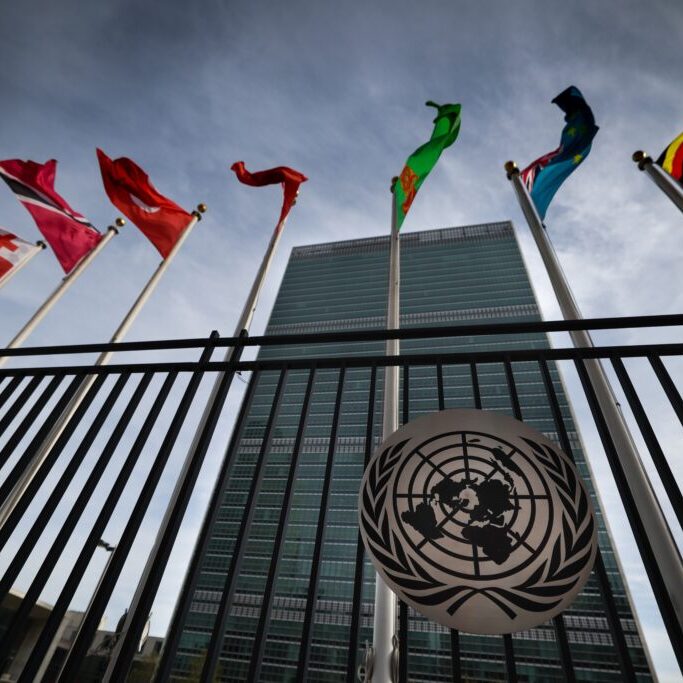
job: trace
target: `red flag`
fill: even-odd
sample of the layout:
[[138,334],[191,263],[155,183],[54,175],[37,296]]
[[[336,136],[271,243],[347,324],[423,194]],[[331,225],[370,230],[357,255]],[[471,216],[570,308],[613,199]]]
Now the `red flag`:
[[283,166],[252,173],[246,170],[244,162],[240,161],[233,164],[231,168],[236,174],[239,181],[250,186],[262,186],[272,184],[281,183],[284,191],[283,202],[280,218],[278,224],[278,228],[281,228],[283,221],[287,216],[296,198],[300,184],[309,179],[296,170]]
[[192,218],[192,215],[170,200],[159,193],[150,181],[146,173],[130,159],[126,158],[111,159],[99,149],[96,149],[105,190],[111,202],[139,228],[158,250],[164,259],[166,258]]
[[54,188],[57,161],[51,159],[44,164],[16,159],[0,161],[0,175],[16,195],[18,199],[31,214],[38,228],[52,248],[64,271],[68,274],[81,259],[98,244],[103,236],[83,216],[74,211]]
[[41,249],[41,247],[26,241],[18,237],[14,234],[0,227],[0,281],[14,268],[18,266],[30,256],[34,252]]

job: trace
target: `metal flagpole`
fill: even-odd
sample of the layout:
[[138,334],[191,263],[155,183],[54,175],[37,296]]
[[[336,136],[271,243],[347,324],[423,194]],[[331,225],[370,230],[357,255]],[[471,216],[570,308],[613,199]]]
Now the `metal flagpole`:
[[[140,578],[121,632],[103,679],[103,683],[108,683],[113,680],[114,671],[133,618],[137,612],[148,580],[152,572],[163,541],[172,522],[175,504],[188,478],[198,446],[215,405],[226,371],[220,371],[217,375],[186,456],[156,536],[154,544]],[[287,219],[286,215],[277,225],[273,233],[235,328],[234,337],[247,336],[262,288],[271,265]],[[231,362],[236,346],[227,347],[223,362]]]
[[[0,509],[0,529],[4,525],[8,517],[16,506],[33,478],[96,379],[96,375],[88,375],[84,380],[77,391],[60,416],[10,494]],[[115,343],[121,340],[125,335],[184,242],[206,209],[205,204],[200,204],[193,213],[193,217],[167,256],[160,264],[111,338],[108,343]],[[107,364],[114,352],[105,350],[94,362],[93,366],[102,366]]]
[[683,211],[683,188],[663,169],[659,165],[654,163],[651,157],[644,152],[639,150],[633,153],[632,157],[633,161],[637,163],[639,169],[646,172],[653,181],[680,210]]
[[[70,273],[65,276],[60,284],[40,307],[32,317],[10,342],[6,348],[10,349],[19,347],[56,303],[68,290],[76,280],[86,269],[96,257],[119,231],[126,222],[121,218],[117,218],[114,225],[109,226],[106,233],[94,249],[87,254]],[[7,363],[9,356],[0,357],[0,367]]]
[[27,257],[18,264],[10,269],[4,276],[0,278],[0,287],[5,285],[30,261],[39,253],[47,247],[46,243],[41,240],[36,242],[35,247]]
[[[394,641],[397,609],[396,596],[377,573],[376,573],[374,607],[372,668],[369,678],[373,683],[390,683],[394,680],[395,652]],[[387,315],[387,329],[398,329],[400,325],[400,246],[394,190],[398,178],[394,177],[391,184],[392,208]],[[389,438],[398,428],[399,366],[392,365],[385,367],[382,440]],[[400,343],[398,339],[387,339],[386,344],[386,356],[397,356],[400,352]]]
[[[627,475],[630,488],[640,517],[657,559],[659,569],[675,610],[678,622],[683,627],[683,562],[627,425],[620,410],[615,396],[599,359],[587,359],[583,362],[615,447],[617,455]],[[568,320],[581,320],[582,316],[574,299],[544,226],[514,162],[508,161],[504,167],[511,182],[544,262],[564,318]],[[593,344],[589,333],[583,330],[569,332],[575,347],[591,348]]]

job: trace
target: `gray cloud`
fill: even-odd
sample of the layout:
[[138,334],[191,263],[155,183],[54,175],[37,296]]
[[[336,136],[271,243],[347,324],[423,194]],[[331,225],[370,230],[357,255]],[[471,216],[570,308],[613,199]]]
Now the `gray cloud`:
[[[426,99],[463,102],[463,131],[422,188],[404,227],[408,230],[512,218],[520,230],[520,241],[546,318],[560,317],[548,281],[501,167],[509,157],[522,165],[557,146],[563,118],[549,100],[571,82],[583,89],[601,127],[588,160],[564,185],[548,211],[547,225],[585,316],[678,312],[683,304],[679,258],[683,244],[680,215],[629,159],[639,146],[656,155],[680,130],[683,113],[678,85],[683,14],[678,2],[518,0],[343,3],[204,0],[200,2],[119,0],[102,3],[39,0],[30,4],[6,3],[0,11],[3,123],[0,129],[0,158],[59,159],[57,187],[74,207],[103,228],[116,216],[102,189],[93,149],[99,145],[112,156],[129,155],[147,170],[157,187],[187,208],[206,200],[209,210],[130,333],[130,338],[198,337],[215,328],[230,334],[279,209],[279,189],[255,190],[238,185],[228,169],[233,160],[243,159],[251,170],[286,163],[309,175],[288,225],[253,327],[262,332],[291,246],[386,233],[389,221],[389,179],[430,132],[431,111],[422,106]],[[127,226],[32,336],[31,345],[107,340],[160,259],[134,226]],[[46,252],[0,292],[1,343],[8,341],[62,276],[55,260]],[[591,452],[595,452],[601,491],[617,511],[613,525],[634,577],[643,573],[586,408],[576,404]],[[676,668],[640,577],[634,587],[663,676],[673,680]],[[39,236],[31,220],[6,189],[0,187],[0,223],[30,240]],[[163,632],[186,559],[179,555],[155,605],[154,631]],[[202,483],[180,534],[188,546],[199,522],[210,486]],[[201,482],[212,479],[238,398],[234,396]],[[114,621],[125,605],[125,588],[107,612]],[[671,451],[680,435],[673,428],[665,440]],[[135,561],[121,583],[134,582]],[[568,377],[570,392],[578,396],[576,381]]]

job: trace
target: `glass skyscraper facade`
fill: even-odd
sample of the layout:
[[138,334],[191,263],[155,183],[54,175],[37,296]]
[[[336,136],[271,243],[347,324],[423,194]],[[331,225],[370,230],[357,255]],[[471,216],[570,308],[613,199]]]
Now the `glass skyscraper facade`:
[[[291,510],[272,587],[267,585],[289,466],[308,379],[308,371],[288,371],[265,457],[262,481],[254,498],[248,496],[280,374],[268,371],[260,373],[224,486],[224,492],[175,660],[173,680],[192,680],[200,672],[242,519],[249,505],[255,506],[235,584],[218,671],[220,681],[248,681],[256,631],[262,645],[257,679],[265,681],[296,681],[312,561],[340,370],[318,370],[315,375],[308,419],[291,494]],[[540,320],[539,310],[510,222],[401,234],[401,327]],[[355,650],[359,664],[365,644],[372,641],[372,617],[375,574],[367,558],[364,564],[359,642],[349,643],[358,540],[357,497],[364,468],[370,377],[369,368],[348,368],[345,373],[326,515],[316,605],[311,627],[311,644],[306,681],[346,681],[349,647]],[[385,326],[388,271],[388,236],[294,248],[270,318],[266,334],[294,334],[380,328]],[[597,581],[593,577],[564,617],[578,681],[621,681],[621,676]],[[409,681],[452,681],[450,631],[409,610],[408,673]],[[513,635],[517,672],[521,681],[564,681],[552,623]],[[649,667],[598,502],[594,496],[602,553],[639,681],[652,680]],[[545,334],[523,334],[402,341],[401,353],[441,352],[549,347]],[[459,634],[463,681],[506,681],[502,637]],[[512,367],[524,421],[558,442],[558,437],[537,364],[517,362]],[[384,354],[382,342],[262,347],[260,359]],[[482,408],[513,414],[503,364],[483,363],[476,368]],[[439,409],[435,366],[413,366],[409,376],[409,419]],[[474,388],[469,367],[443,365],[443,395],[445,407],[474,407]],[[551,374],[579,470],[593,492],[581,445],[556,367],[551,364]],[[378,374],[372,449],[381,441],[382,370]],[[270,618],[260,623],[262,597],[268,588],[273,589]]]

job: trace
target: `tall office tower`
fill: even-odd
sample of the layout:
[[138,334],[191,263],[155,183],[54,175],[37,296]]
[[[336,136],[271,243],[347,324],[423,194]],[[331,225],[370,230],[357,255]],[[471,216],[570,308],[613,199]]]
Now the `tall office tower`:
[[[337,433],[331,451],[330,435],[340,370],[319,368],[315,375],[308,419],[289,502],[291,509],[274,580],[268,578],[279,519],[309,371],[289,370],[278,406],[273,410],[279,372],[261,372],[236,442],[232,461],[190,609],[174,665],[173,680],[190,680],[200,669],[227,576],[232,571],[234,594],[229,608],[218,672],[221,681],[296,681],[301,677],[300,656],[302,639],[309,643],[304,676],[307,681],[345,681],[352,668],[347,659],[350,646],[360,659],[366,641],[372,643],[372,617],[375,574],[369,561],[356,565],[358,537],[357,500],[366,454],[370,369],[348,367],[345,372]],[[401,234],[401,327],[430,326],[540,320],[538,307],[510,222]],[[385,327],[388,269],[388,236],[294,248],[267,327],[267,334],[296,334],[367,329]],[[599,586],[593,576],[564,619],[577,680],[606,682],[622,680]],[[481,363],[474,385],[470,366],[443,366],[443,399],[446,408],[475,406],[475,385],[483,408],[513,414],[503,364]],[[408,675],[409,681],[452,681],[450,632],[409,610]],[[514,634],[513,643],[518,676],[525,681],[564,681],[553,624]],[[503,637],[460,634],[461,679],[469,682],[506,680]],[[595,499],[602,553],[639,681],[651,680],[650,670],[599,507]],[[402,354],[548,347],[545,334],[523,334],[402,341]],[[524,421],[558,442],[558,436],[537,363],[512,363]],[[316,343],[261,347],[260,359],[309,357],[315,356],[384,354],[384,342],[369,341],[333,345]],[[414,365],[409,372],[409,419],[438,409],[436,367]],[[591,491],[592,485],[556,366],[550,368],[576,462]],[[326,511],[315,612],[305,632],[303,627],[316,545],[315,536],[321,509]],[[382,369],[377,374],[372,450],[381,440]],[[362,584],[362,598],[357,641],[351,643],[352,598]],[[243,558],[235,564],[232,549],[250,506],[255,506],[250,528],[242,527]],[[260,484],[253,497],[248,495],[260,454],[264,457]],[[333,453],[329,495],[321,496],[329,453]],[[269,595],[266,618],[260,620],[264,595]],[[256,668],[249,658],[259,656]]]

